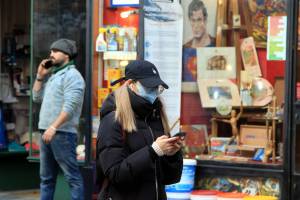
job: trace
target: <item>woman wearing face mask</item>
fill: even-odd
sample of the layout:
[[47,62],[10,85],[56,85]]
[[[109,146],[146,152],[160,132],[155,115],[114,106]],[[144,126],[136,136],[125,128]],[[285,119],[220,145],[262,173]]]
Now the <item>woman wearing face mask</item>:
[[107,98],[103,104],[100,113],[101,122],[98,133],[97,144],[97,178],[104,179],[98,199],[104,200],[108,199],[119,200],[159,200],[166,199],[165,185],[176,183],[180,180],[183,164],[181,152],[182,140],[177,137],[169,137],[169,126],[164,107],[159,97],[164,89],[168,89],[168,85],[162,81],[156,68],[153,64],[147,61],[133,61],[126,66],[125,71],[125,77],[117,80],[113,84],[122,81],[126,82]]

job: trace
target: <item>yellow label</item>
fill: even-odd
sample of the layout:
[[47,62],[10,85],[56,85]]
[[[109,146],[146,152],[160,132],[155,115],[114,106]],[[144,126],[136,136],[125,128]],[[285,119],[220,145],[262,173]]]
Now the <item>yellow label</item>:
[[111,83],[121,78],[122,72],[120,69],[111,69],[113,68],[107,70],[108,76],[107,75],[108,79],[108,88],[110,88],[114,90],[115,89],[119,87],[120,85],[120,83],[117,84],[113,86],[112,87]]
[[110,89],[108,88],[99,88],[98,91],[98,107],[101,108],[104,101],[109,94],[110,93]]

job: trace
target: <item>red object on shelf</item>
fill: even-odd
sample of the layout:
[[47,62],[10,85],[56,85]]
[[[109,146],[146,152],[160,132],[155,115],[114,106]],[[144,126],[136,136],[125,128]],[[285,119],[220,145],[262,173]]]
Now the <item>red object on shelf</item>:
[[[33,142],[32,145],[32,151],[39,151],[40,148],[39,145]],[[27,142],[24,146],[27,151],[31,150],[30,149],[30,144],[28,143]]]
[[195,190],[191,192],[191,195],[195,195],[195,196],[199,195],[203,196],[207,195],[207,196],[211,195],[209,196],[213,195],[217,195],[219,192],[220,191],[210,190]]

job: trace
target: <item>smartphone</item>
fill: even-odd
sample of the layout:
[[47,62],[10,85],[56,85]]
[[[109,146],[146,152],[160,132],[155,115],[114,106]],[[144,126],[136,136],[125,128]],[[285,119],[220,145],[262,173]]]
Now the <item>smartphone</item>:
[[52,59],[51,61],[49,58],[49,60],[45,62],[44,67],[44,68],[48,69],[52,67],[53,65]]
[[186,134],[185,132],[179,132],[174,135],[171,137],[177,137],[184,138]]

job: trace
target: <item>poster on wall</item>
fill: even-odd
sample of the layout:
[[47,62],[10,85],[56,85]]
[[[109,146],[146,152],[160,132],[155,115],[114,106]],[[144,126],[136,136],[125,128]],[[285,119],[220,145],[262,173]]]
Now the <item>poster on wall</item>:
[[[144,59],[149,61],[155,64],[159,71],[161,78],[169,85],[169,89],[164,91],[162,97],[166,106],[166,111],[169,119],[170,127],[180,116],[181,95],[182,61],[182,41],[183,23],[182,8],[178,1],[178,0],[172,2],[164,1],[166,2],[145,0],[144,5],[145,16],[144,19]],[[179,123],[172,131],[171,135],[179,131]]]
[[[183,91],[189,88],[193,82],[196,86],[197,74],[197,57],[196,48],[203,47],[214,47],[215,45],[216,28],[217,10],[217,0],[185,0],[181,2],[183,9],[183,70],[182,68],[183,73],[182,77],[183,85]],[[189,87],[184,87],[187,85]]]
[[287,29],[287,16],[271,16],[269,17],[268,18],[268,30],[267,51],[267,60],[286,60],[286,49]]

